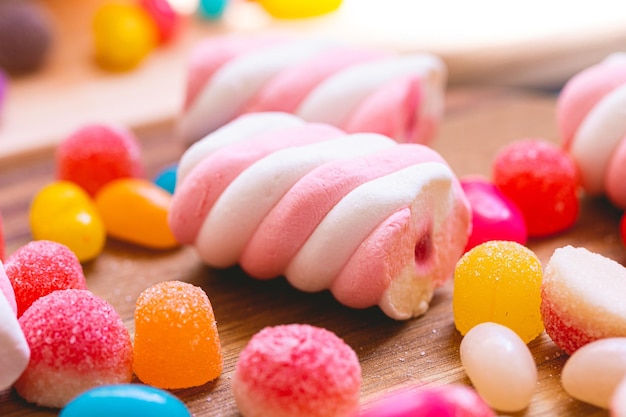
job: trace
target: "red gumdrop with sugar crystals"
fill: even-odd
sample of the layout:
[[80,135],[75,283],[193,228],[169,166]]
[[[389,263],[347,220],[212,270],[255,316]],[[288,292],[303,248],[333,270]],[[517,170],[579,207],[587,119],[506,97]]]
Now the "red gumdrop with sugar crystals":
[[115,179],[131,177],[142,177],[144,173],[139,143],[131,132],[122,127],[99,124],[92,124],[80,128],[60,143],[56,152],[56,159],[57,179],[71,181],[82,187],[87,193],[94,196],[102,186]]
[[5,271],[14,290],[19,317],[38,299],[56,290],[69,289],[88,289],[81,264],[76,256],[67,246],[53,241],[40,240],[30,242],[19,248],[8,257],[5,266]]
[[555,234],[566,230],[575,224],[579,213],[579,180],[575,163],[565,151],[554,144],[541,139],[526,139],[511,143],[500,150],[496,156],[493,165],[493,180],[497,187],[521,209],[525,220],[529,237],[542,237]]

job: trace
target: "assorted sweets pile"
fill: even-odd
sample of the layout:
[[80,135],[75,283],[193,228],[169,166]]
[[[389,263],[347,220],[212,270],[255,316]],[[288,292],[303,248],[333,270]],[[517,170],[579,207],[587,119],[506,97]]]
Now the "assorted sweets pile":
[[[612,201],[619,202],[619,187],[594,188],[594,175],[611,179],[611,158],[620,158],[618,141],[603,145],[607,159],[601,167],[570,153],[580,138],[615,110],[604,110],[621,97],[619,87],[601,97],[576,84],[585,73],[569,82],[559,100],[559,115],[574,133],[570,146],[558,147],[542,140],[523,140],[505,147],[494,159],[492,180],[480,177],[457,179],[442,157],[423,144],[404,144],[407,119],[413,133],[424,122],[427,142],[439,118],[415,103],[440,91],[428,90],[423,71],[417,76],[400,65],[400,82],[389,87],[355,81],[351,102],[375,96],[365,107],[409,102],[412,118],[385,112],[382,125],[398,127],[390,137],[377,133],[348,133],[343,124],[305,120],[281,109],[263,113],[242,111],[263,89],[263,80],[252,80],[242,66],[250,56],[233,57],[223,45],[224,59],[195,61],[208,86],[214,77],[237,77],[225,69],[238,66],[241,76],[261,88],[226,105],[230,112],[211,133],[190,145],[175,170],[169,166],[155,182],[145,180],[138,145],[131,133],[117,126],[89,125],[67,138],[57,149],[57,181],[42,190],[33,200],[30,216],[34,240],[6,257],[1,245],[0,288],[2,390],[13,386],[20,396],[42,406],[61,408],[63,417],[79,416],[97,409],[107,413],[122,406],[132,415],[154,409],[157,415],[189,416],[189,410],[167,390],[200,386],[219,377],[224,369],[220,339],[210,300],[201,288],[179,281],[162,282],[144,290],[136,302],[133,337],[111,304],[90,292],[80,263],[98,257],[107,236],[158,250],[193,244],[204,262],[219,269],[239,263],[249,275],[263,280],[283,274],[294,287],[306,291],[330,290],[340,302],[359,309],[377,304],[391,318],[405,319],[425,313],[434,290],[453,275],[453,321],[463,338],[459,350],[460,361],[474,388],[455,384],[438,387],[411,387],[385,395],[368,404],[360,404],[361,370],[358,357],[350,345],[328,330],[300,323],[268,327],[253,336],[239,355],[230,388],[242,416],[394,417],[418,413],[483,417],[526,409],[537,387],[537,367],[527,344],[544,332],[569,356],[560,376],[564,390],[573,397],[623,416],[626,405],[626,313],[620,295],[626,291],[626,267],[583,248],[566,246],[555,251],[544,268],[525,240],[553,235],[574,226],[579,213],[579,180],[587,193],[607,192]],[[274,68],[294,46],[281,40],[263,38],[277,50],[270,84],[292,68]],[[313,91],[335,78],[335,72],[314,75]],[[624,61],[617,56],[599,66],[614,72]],[[233,48],[249,48],[249,40],[236,39]],[[143,384],[130,384],[134,374]]]

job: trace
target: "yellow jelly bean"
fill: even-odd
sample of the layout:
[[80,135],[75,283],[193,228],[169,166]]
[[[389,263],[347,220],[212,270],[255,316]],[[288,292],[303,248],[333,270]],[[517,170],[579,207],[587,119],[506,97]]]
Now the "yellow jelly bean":
[[157,249],[167,249],[177,247],[178,243],[170,230],[167,218],[172,196],[166,191],[149,181],[135,178],[122,178],[110,182],[99,191],[95,198],[96,206],[102,217],[108,234],[112,237],[142,246]]
[[489,241],[475,247],[464,254],[457,264],[454,275],[453,304],[453,311],[456,328],[464,335],[473,327],[484,322],[494,322],[508,327],[517,333],[526,344],[543,332],[543,321],[540,313],[541,295],[541,286],[543,275],[541,263],[532,251],[519,243],[511,241]]
[[303,0],[299,1],[287,0],[257,0],[267,12],[274,17],[284,19],[293,19],[313,17],[332,12],[339,8],[342,2],[341,0]]
[[93,22],[93,34],[96,62],[106,70],[118,71],[130,70],[141,62],[157,45],[157,30],[156,26],[147,13],[138,6],[127,4],[108,3],[101,6],[96,13]]
[[106,240],[106,234],[103,222],[91,198],[84,190],[74,183],[67,181],[58,181],[48,185],[39,191],[31,203],[29,218],[32,236],[36,240],[50,240],[63,244],[73,251],[76,256],[81,262],[90,260],[100,255]]

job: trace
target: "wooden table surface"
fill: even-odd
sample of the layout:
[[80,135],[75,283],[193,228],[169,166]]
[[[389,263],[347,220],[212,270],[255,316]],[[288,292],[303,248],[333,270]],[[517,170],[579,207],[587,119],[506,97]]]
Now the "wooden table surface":
[[[187,281],[202,287],[211,299],[217,320],[225,359],[224,372],[220,378],[201,387],[173,391],[188,405],[194,416],[238,416],[230,388],[230,382],[239,352],[252,335],[265,326],[294,322],[307,323],[328,328],[344,339],[358,354],[363,370],[362,401],[366,402],[382,393],[399,387],[416,384],[435,385],[457,382],[470,384],[459,362],[458,349],[461,337],[454,327],[451,311],[451,285],[438,290],[427,313],[422,317],[404,322],[392,321],[377,309],[353,310],[339,305],[328,292],[309,294],[296,291],[282,279],[260,282],[247,277],[237,268],[219,271],[203,266],[192,249],[187,247],[165,252],[157,252],[110,240],[101,256],[84,266],[89,289],[114,305],[132,333],[134,303],[140,292],[153,283],[173,279]],[[459,176],[476,173],[489,175],[491,162],[496,151],[505,143],[526,137],[540,137],[557,141],[554,117],[554,97],[534,95],[514,90],[453,90],[448,93],[446,118],[432,146],[444,155]],[[53,162],[49,149],[3,162],[0,167],[0,210],[4,217],[8,254],[30,240],[27,214],[30,201],[37,190],[53,179]],[[532,241],[528,244],[545,264],[555,248],[570,244],[587,248],[624,263],[626,255],[618,237],[617,226],[620,213],[603,199],[583,198],[581,218],[573,229],[552,238]],[[570,416],[579,415],[606,416],[607,412],[572,399],[560,387],[560,371],[567,357],[543,334],[529,344],[539,369],[537,389],[529,408],[517,416]],[[182,149],[170,140],[172,124],[165,122],[136,131],[142,142],[144,161],[151,175],[180,156]],[[41,409],[25,403],[14,391],[0,392],[0,416],[11,417],[57,415],[58,410]]]

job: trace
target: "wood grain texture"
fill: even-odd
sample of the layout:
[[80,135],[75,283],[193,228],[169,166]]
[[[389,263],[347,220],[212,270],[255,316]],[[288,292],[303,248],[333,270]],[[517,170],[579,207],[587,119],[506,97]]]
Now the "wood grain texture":
[[[451,311],[451,285],[438,290],[427,313],[422,317],[404,322],[392,321],[377,309],[353,310],[339,305],[328,292],[309,294],[296,291],[282,279],[263,282],[246,277],[238,267],[220,271],[204,267],[191,247],[161,253],[110,240],[102,256],[84,266],[89,289],[112,303],[132,332],[134,303],[140,292],[153,283],[174,279],[186,281],[202,287],[211,299],[217,320],[225,359],[224,374],[215,381],[200,387],[174,391],[188,406],[194,416],[239,416],[229,386],[239,352],[252,335],[265,326],[294,322],[307,323],[325,327],[342,337],[358,354],[363,370],[362,401],[366,403],[380,394],[400,387],[417,384],[436,385],[455,382],[469,383],[459,362],[458,349],[461,337],[454,327]],[[554,119],[554,98],[507,90],[453,90],[448,94],[446,118],[433,145],[449,162],[458,175],[478,174],[489,175],[491,162],[498,149],[505,143],[526,137],[543,137],[550,140],[557,140]],[[30,201],[38,189],[53,179],[54,166],[49,149],[14,162],[0,165],[0,210],[3,214],[8,254],[30,240],[27,214]],[[583,246],[624,263],[626,256],[618,238],[617,226],[620,213],[603,199],[584,198],[580,220],[573,229],[552,238],[530,241],[529,245],[545,264],[555,248],[568,244]],[[514,416],[607,416],[607,412],[572,399],[560,387],[560,371],[567,357],[544,334],[529,344],[539,369],[539,381],[530,408]],[[166,123],[137,130],[143,146],[143,156],[149,175],[177,159],[183,150],[171,140],[171,124]],[[5,417],[56,416],[59,410],[41,409],[25,403],[12,390],[0,392],[0,415]]]

